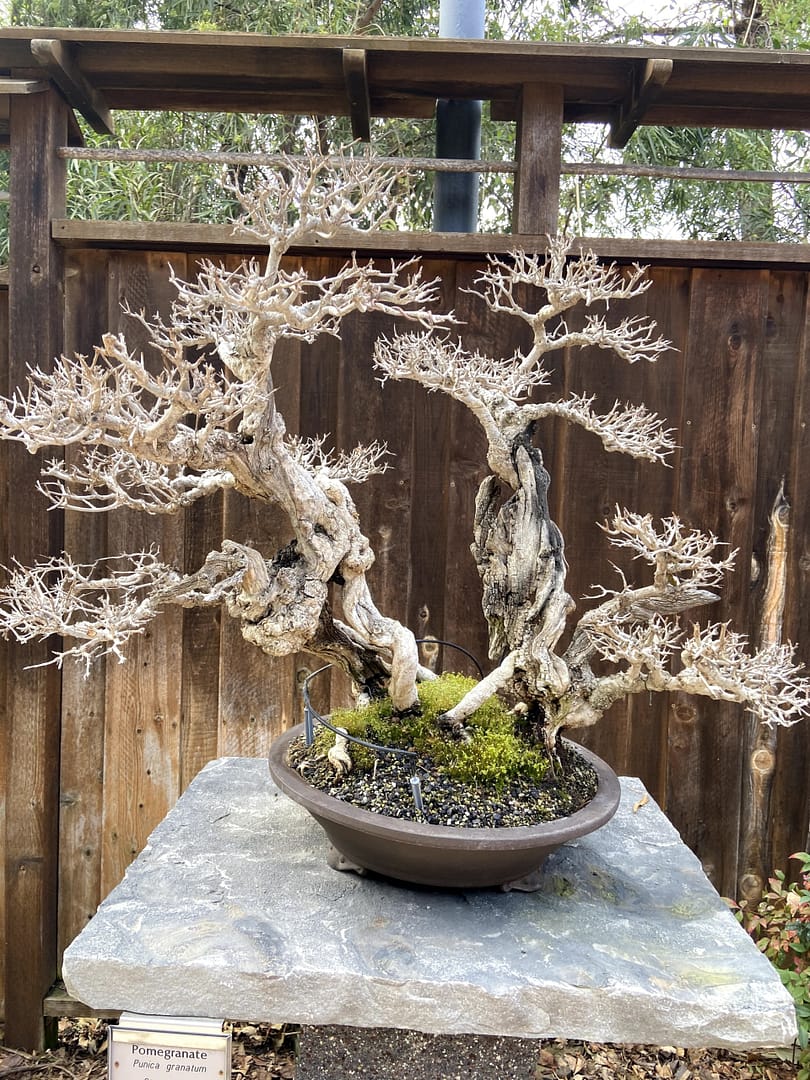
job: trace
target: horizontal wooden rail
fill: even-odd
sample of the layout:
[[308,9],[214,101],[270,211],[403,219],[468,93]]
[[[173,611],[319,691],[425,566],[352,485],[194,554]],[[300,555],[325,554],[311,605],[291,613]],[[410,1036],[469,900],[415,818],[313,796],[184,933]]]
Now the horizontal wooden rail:
[[[810,269],[810,244],[733,241],[704,241],[585,237],[572,240],[572,251],[592,251],[601,258],[622,263],[638,262],[649,265],[690,266],[734,266],[753,265],[799,269]],[[238,252],[261,251],[265,247],[253,234],[239,232],[233,225],[183,222],[107,221],[76,219],[54,219],[52,223],[52,235],[55,242],[66,248],[134,248],[169,251],[213,250]],[[411,255],[440,256],[481,260],[489,254],[507,254],[519,248],[527,252],[544,252],[549,239],[543,235],[490,233],[450,233],[384,230],[374,232],[344,229],[326,239],[313,235],[295,250],[301,252],[356,252],[371,256]]]
[[79,1001],[67,992],[63,983],[60,979],[43,1000],[43,1016],[47,1018],[89,1018],[116,1019],[120,1016],[121,1010],[104,1010],[95,1009]]
[[780,183],[810,183],[810,172],[739,170],[719,168],[680,167],[670,166],[647,166],[639,164],[587,163],[571,163],[563,162],[561,168],[562,174],[585,175],[606,175],[636,177],[646,177],[656,179],[674,179],[692,182],[746,182],[775,184]]
[[[711,182],[782,183],[799,184],[810,183],[810,172],[770,170],[745,170],[596,162],[563,162],[559,168],[562,175],[594,175],[674,179],[692,182]],[[276,154],[200,151],[177,149],[138,149],[75,147],[66,146],[58,148],[57,155],[62,159],[110,162],[156,164],[193,164],[283,167],[291,158]],[[375,162],[385,166],[410,170],[439,172],[513,174],[517,171],[517,163],[510,160],[497,161],[422,157],[373,157]],[[334,164],[339,165],[343,159],[336,155]],[[293,156],[292,160],[307,160],[303,157]]]
[[[291,161],[306,161],[310,159],[302,156],[255,153],[192,151],[177,149],[157,149],[153,150],[135,149],[78,147],[65,146],[58,149],[57,154],[62,159],[157,164],[184,164],[258,166],[282,168]],[[465,159],[446,159],[423,157],[408,158],[376,156],[371,159],[376,164],[396,168],[421,171],[510,173],[516,172],[516,164],[512,161],[485,161]],[[338,167],[345,159],[335,155],[334,164]]]

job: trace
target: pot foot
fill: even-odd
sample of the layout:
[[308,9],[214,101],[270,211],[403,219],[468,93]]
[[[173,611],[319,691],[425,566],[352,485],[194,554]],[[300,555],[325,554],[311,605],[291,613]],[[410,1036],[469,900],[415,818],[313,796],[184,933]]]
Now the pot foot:
[[343,872],[353,872],[360,876],[364,876],[368,873],[367,869],[354,863],[348,859],[336,848],[330,844],[326,857],[328,865],[333,869]]
[[514,881],[504,883],[500,886],[500,890],[504,892],[515,891],[532,892],[537,891],[542,887],[544,879],[543,869],[541,867]]

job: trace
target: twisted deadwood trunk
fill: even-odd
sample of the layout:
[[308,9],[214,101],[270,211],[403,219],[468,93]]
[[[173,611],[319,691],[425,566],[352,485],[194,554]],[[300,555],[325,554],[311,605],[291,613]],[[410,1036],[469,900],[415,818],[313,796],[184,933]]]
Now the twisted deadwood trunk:
[[489,629],[489,657],[498,663],[502,692],[526,706],[532,723],[539,728],[543,726],[550,697],[564,693],[570,682],[565,664],[553,653],[574,603],[564,588],[567,569],[562,535],[550,516],[547,497],[550,478],[544,466],[541,451],[531,443],[530,429],[516,437],[511,455],[518,488],[504,501],[501,481],[493,474],[483,481],[477,494],[473,550],[483,587],[482,605]]
[[[675,443],[663,420],[640,405],[617,402],[601,415],[584,393],[549,401],[550,357],[587,346],[612,352],[628,362],[654,361],[670,348],[645,316],[608,319],[610,303],[638,298],[650,285],[639,266],[625,271],[601,264],[591,252],[571,260],[564,239],[551,239],[546,257],[516,252],[506,260],[491,258],[471,290],[496,314],[514,315],[531,329],[532,345],[508,357],[488,357],[434,330],[455,321],[434,311],[439,291],[408,262],[384,271],[354,259],[323,280],[281,266],[282,255],[314,233],[322,238],[363,219],[373,226],[387,216],[396,177],[368,161],[346,159],[339,174],[322,158],[307,168],[297,161],[256,188],[238,192],[246,213],[240,225],[269,245],[264,266],[249,260],[233,271],[204,262],[194,283],[172,279],[179,292],[168,323],[137,314],[161,360],[156,375],[120,336],[107,335],[92,357],[60,357],[49,371],[31,370],[28,389],[0,402],[0,437],[21,441],[32,453],[47,446],[72,446],[71,462],[46,465],[42,489],[56,506],[95,513],[123,505],[152,513],[172,513],[220,489],[281,507],[289,519],[294,542],[269,559],[237,540],[226,540],[197,573],[183,576],[149,552],[80,567],[66,555],[27,570],[16,567],[0,596],[0,629],[25,641],[55,633],[68,639],[64,653],[86,661],[109,652],[123,659],[122,647],[170,602],[190,607],[224,604],[246,638],[274,657],[306,648],[338,662],[367,694],[387,687],[396,710],[406,711],[417,703],[418,656],[413,633],[376,609],[366,579],[374,558],[347,486],[381,471],[378,444],[330,456],[320,441],[289,438],[275,402],[272,363],[277,342],[338,334],[344,316],[374,311],[418,324],[424,331],[378,340],[374,359],[384,378],[407,379],[449,394],[470,409],[484,428],[491,473],[478,492],[473,550],[481,573],[495,669],[447,715],[454,725],[463,722],[487,696],[499,690],[520,704],[530,728],[553,742],[560,728],[590,725],[627,692],[679,690],[742,703],[767,725],[791,724],[810,711],[810,681],[799,676],[790,647],[771,642],[749,655],[745,641],[723,624],[683,632],[674,615],[717,599],[715,589],[734,560],[715,558],[716,537],[685,528],[675,516],[660,522],[619,509],[605,528],[610,540],[653,569],[653,584],[599,590],[596,605],[581,617],[566,652],[556,652],[572,602],[566,591],[563,540],[547,509],[548,474],[532,437],[536,423],[555,416],[595,434],[606,449],[661,462]],[[335,586],[342,592],[343,623],[333,617],[328,597]],[[570,311],[604,304],[576,326],[567,322]],[[595,676],[590,661],[596,655],[619,670]]]

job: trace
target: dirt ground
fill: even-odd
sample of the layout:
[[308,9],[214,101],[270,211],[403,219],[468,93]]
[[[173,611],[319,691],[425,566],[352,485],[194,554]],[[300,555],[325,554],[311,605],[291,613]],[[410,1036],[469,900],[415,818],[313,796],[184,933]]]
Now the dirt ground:
[[[536,1080],[692,1080],[795,1080],[798,1070],[794,1064],[773,1054],[741,1054],[729,1051],[684,1049],[672,1047],[615,1046],[549,1040],[540,1044]],[[60,1021],[60,1041],[57,1049],[35,1055],[0,1046],[0,1080],[105,1080],[107,1064],[107,1024],[98,1020],[70,1020]],[[278,1026],[235,1024],[232,1059],[232,1080],[295,1080],[294,1030]]]

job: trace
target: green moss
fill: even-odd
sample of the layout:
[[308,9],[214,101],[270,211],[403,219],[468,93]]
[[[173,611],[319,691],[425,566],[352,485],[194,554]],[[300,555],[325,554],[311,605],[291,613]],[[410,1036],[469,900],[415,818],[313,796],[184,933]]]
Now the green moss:
[[[403,717],[395,715],[389,699],[383,699],[356,710],[337,709],[332,715],[332,722],[352,735],[383,745],[413,750],[430,758],[443,773],[461,783],[490,787],[501,790],[511,781],[520,778],[539,783],[549,767],[546,755],[539,747],[527,743],[516,733],[513,716],[501,701],[494,697],[485,702],[467,722],[469,741],[454,739],[438,728],[437,717],[451,709],[475,684],[475,679],[450,673],[419,685],[421,712]],[[356,745],[352,750],[355,767],[361,769],[373,768],[374,753]]]

